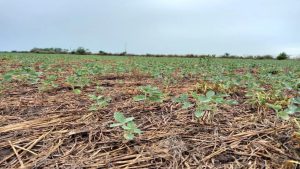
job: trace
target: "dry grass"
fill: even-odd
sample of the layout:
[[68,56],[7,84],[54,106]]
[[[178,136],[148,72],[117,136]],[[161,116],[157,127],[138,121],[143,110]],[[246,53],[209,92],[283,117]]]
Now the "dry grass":
[[[133,102],[132,97],[136,92],[137,85],[142,85],[150,83],[154,83],[147,77],[136,79],[132,77],[122,77],[123,83],[118,83],[118,77],[109,79],[102,77],[101,84],[106,87],[104,95],[112,97],[112,102],[107,108],[94,112],[87,111],[91,103],[85,93],[90,93],[95,90],[92,86],[85,89],[81,96],[75,95],[66,88],[46,93],[39,93],[37,89],[33,87],[20,86],[14,90],[6,91],[0,99],[0,168],[140,168],[264,168],[296,168],[300,159],[292,137],[294,130],[292,124],[279,121],[273,113],[254,109],[247,105],[243,104],[243,98],[239,98],[240,105],[231,107],[224,107],[217,113],[210,124],[205,119],[199,121],[193,117],[193,110],[181,110],[179,106],[168,100],[161,104],[146,104]],[[127,116],[133,116],[144,133],[133,141],[127,142],[123,139],[121,130],[117,128],[110,128],[109,124],[113,123],[113,115],[114,111],[121,111]],[[178,86],[164,90],[174,95],[186,90],[188,85]]]

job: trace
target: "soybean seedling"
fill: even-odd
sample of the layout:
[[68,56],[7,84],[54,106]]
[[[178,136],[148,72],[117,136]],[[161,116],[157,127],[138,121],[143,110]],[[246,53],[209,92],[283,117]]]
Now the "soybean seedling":
[[295,98],[291,99],[291,102],[289,106],[285,109],[283,109],[281,105],[274,104],[270,104],[268,103],[266,104],[276,112],[277,116],[278,117],[284,120],[289,120],[291,114],[292,115],[296,113],[296,112],[300,112],[300,106],[299,108],[300,102],[300,97]]
[[119,112],[115,112],[114,114],[114,118],[117,122],[110,125],[110,127],[117,127],[122,126],[120,127],[124,130],[124,134],[123,135],[126,140],[133,140],[135,138],[135,134],[141,134],[142,132],[136,125],[134,121],[134,117],[132,117],[126,118],[123,113]]
[[212,113],[218,110],[218,105],[222,104],[226,104],[233,105],[231,104],[236,104],[238,103],[234,100],[225,100],[224,97],[228,96],[226,95],[216,94],[215,92],[210,90],[204,95],[199,95],[195,93],[192,94],[192,95],[196,101],[196,105],[197,107],[195,112],[195,116],[198,118],[201,118],[205,113],[206,112],[212,112]]
[[176,103],[178,103],[182,105],[182,109],[187,109],[195,105],[191,103],[188,99],[189,95],[188,97],[188,94],[181,94],[179,97],[175,98],[174,97],[172,101]]
[[[74,75],[70,75],[72,76],[69,76],[66,78],[66,82],[70,85],[71,85],[72,88],[74,93],[76,94],[80,94],[81,92],[81,90],[79,90],[82,89],[89,84],[90,81],[91,80],[86,77]],[[79,87],[81,88],[80,89],[75,89],[75,87]]]
[[42,91],[46,91],[52,88],[57,88],[58,86],[59,85],[54,82],[57,80],[57,76],[55,75],[49,75],[49,77],[48,75],[44,81],[42,81],[41,87],[40,85],[40,90]]
[[140,91],[144,94],[142,95],[138,95],[133,98],[135,102],[136,101],[141,101],[158,102],[162,102],[164,98],[164,96],[162,92],[160,91],[159,90],[157,87],[153,87],[149,85],[141,87],[140,86]]
[[92,104],[90,108],[89,109],[89,110],[94,111],[99,110],[101,108],[108,106],[109,102],[112,99],[108,98],[104,98],[106,97],[100,95],[100,96],[93,95],[89,95],[90,99],[96,103]]

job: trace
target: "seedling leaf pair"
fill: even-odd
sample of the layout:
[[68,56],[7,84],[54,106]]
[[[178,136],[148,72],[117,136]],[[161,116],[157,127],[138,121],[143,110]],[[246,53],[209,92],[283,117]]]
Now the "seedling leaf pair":
[[179,96],[180,97],[175,98],[172,100],[173,102],[182,104],[182,109],[187,109],[195,105],[191,103],[188,98],[188,94],[183,94]]
[[134,120],[134,117],[132,117],[126,118],[123,113],[119,112],[115,112],[114,115],[114,119],[119,123],[114,123],[109,126],[112,127],[117,127],[122,126],[120,127],[124,130],[124,134],[123,135],[126,140],[133,140],[135,136],[134,134],[141,134],[142,132],[136,125],[133,120]]
[[219,104],[227,104],[231,105],[233,104],[237,104],[237,101],[233,100],[226,100],[223,98],[229,95],[216,94],[214,91],[209,90],[205,95],[198,95],[196,92],[192,93],[193,98],[197,101],[196,102],[197,107],[195,112],[195,116],[198,118],[200,118],[204,115],[205,111],[212,111],[217,110]]
[[300,101],[299,98],[294,98],[291,100],[291,104],[285,109],[283,109],[281,105],[276,105],[267,103],[267,105],[275,111],[278,117],[284,120],[289,120],[291,114],[292,115],[296,113],[296,112],[300,112],[300,107],[298,107],[299,101]]
[[157,87],[153,87],[149,85],[147,86],[140,87],[140,91],[144,94],[142,95],[138,95],[134,97],[133,98],[134,101],[143,101],[158,102],[162,102],[163,100],[163,93],[161,93]]
[[91,105],[90,109],[88,110],[95,111],[101,108],[108,106],[110,100],[112,99],[108,98],[103,97],[105,96],[98,95],[100,96],[93,95],[89,95],[90,99],[94,101],[95,103]]

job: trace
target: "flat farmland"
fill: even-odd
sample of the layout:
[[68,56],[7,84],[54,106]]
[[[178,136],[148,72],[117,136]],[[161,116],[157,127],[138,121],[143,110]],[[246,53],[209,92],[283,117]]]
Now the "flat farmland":
[[294,168],[300,159],[299,115],[300,109],[300,60],[267,60],[208,58],[178,58],[82,55],[29,54],[3,53],[0,56],[0,168],[163,168]]

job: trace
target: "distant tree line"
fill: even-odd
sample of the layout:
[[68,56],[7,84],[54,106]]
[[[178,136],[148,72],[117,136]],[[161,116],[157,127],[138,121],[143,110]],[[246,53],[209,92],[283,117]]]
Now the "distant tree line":
[[275,58],[271,55],[251,55],[245,56],[231,55],[228,53],[225,53],[225,54],[218,57],[224,58],[239,59],[273,59]]
[[94,53],[90,52],[90,50],[83,47],[78,47],[77,49],[71,50],[59,48],[34,48],[29,51],[10,51],[13,53],[31,53],[52,54],[68,54],[85,55],[89,55],[94,54],[92,55],[112,56],[132,56],[153,57],[176,57],[197,58],[213,58],[217,57],[220,58],[241,59],[273,59],[282,60],[289,59],[289,56],[284,52],[280,53],[279,55],[275,57],[271,55],[252,55],[244,56],[232,55],[228,53],[218,56],[214,54],[210,55],[211,54],[203,55],[188,54],[184,55],[164,54],[150,54],[142,55],[134,54],[130,54],[126,52],[116,53],[111,53],[103,51],[102,50],[97,53]]
[[69,51],[68,49],[56,48],[34,48],[30,50],[30,53],[34,53],[51,54],[72,54],[85,55],[92,54],[89,50],[82,47],[78,47],[77,49]]
[[34,48],[30,50],[31,53],[35,53],[50,54],[67,54],[69,51],[67,49],[57,48]]

